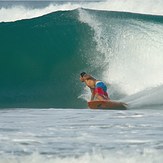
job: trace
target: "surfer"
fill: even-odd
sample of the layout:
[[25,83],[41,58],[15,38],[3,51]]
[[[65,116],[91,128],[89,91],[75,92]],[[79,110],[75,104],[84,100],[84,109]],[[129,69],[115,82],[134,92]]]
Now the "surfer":
[[110,99],[107,92],[107,87],[102,81],[98,80],[97,80],[93,77],[85,72],[82,72],[80,75],[80,80],[81,82],[85,82],[85,83],[90,89],[92,94],[91,97],[91,101],[95,100],[99,100],[101,101],[106,100],[104,101],[109,101]]

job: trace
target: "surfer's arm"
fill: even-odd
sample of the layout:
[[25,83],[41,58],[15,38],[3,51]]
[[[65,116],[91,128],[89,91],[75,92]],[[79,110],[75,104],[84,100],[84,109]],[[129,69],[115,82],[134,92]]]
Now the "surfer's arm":
[[91,97],[91,101],[94,100],[95,95],[94,94],[94,89],[89,88],[91,89],[91,94],[92,92]]

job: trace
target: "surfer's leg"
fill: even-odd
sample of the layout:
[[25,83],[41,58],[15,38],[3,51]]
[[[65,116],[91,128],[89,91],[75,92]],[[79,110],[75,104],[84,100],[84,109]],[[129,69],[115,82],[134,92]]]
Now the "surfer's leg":
[[104,90],[102,88],[98,87],[99,88],[95,88],[95,100],[100,100],[101,101],[106,100],[110,100],[106,91],[105,93]]
[[104,96],[105,95],[95,94],[95,100],[103,101],[110,100],[109,98]]

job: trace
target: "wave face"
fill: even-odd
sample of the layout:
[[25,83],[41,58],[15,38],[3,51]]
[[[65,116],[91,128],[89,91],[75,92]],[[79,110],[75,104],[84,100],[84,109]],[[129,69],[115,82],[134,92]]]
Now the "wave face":
[[[91,41],[91,36],[89,39],[90,31],[87,25],[79,23],[77,11],[66,12],[61,12],[53,13],[39,18],[11,23],[1,23],[0,26],[1,57],[0,62],[1,83],[0,87],[1,91],[0,96],[0,103],[1,107],[65,107],[80,106],[80,101],[76,99],[78,95],[77,83],[80,70],[81,70],[87,67],[85,62],[82,58],[82,56],[89,47],[87,43]],[[86,43],[85,40],[89,41]]]
[[110,84],[109,91],[112,98],[119,99],[126,96],[128,97],[141,92],[145,95],[147,89],[162,88],[163,82],[163,58],[162,54],[163,48],[163,17],[118,12],[100,11],[84,9],[79,9],[70,11],[61,11],[53,13],[37,18],[7,23],[0,23],[0,33],[1,53],[0,66],[1,81],[0,88],[0,107],[51,107],[74,108],[84,107],[86,103],[76,97],[81,96],[82,86],[78,79],[80,71],[86,71],[91,73],[108,84]]

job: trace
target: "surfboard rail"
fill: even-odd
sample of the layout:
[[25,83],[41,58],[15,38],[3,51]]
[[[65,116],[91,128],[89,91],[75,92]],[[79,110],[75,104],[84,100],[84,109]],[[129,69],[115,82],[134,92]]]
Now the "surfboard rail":
[[117,110],[126,110],[127,108],[127,104],[124,104],[126,103],[110,100],[108,101],[89,101],[88,103],[88,107],[91,109],[102,109]]

